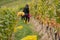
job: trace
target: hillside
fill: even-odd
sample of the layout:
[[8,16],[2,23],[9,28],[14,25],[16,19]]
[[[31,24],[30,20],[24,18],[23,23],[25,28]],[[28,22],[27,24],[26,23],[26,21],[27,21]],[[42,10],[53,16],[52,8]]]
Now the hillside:
[[27,4],[25,3],[32,1],[30,0],[0,0],[0,6],[4,6],[11,7],[15,6],[15,7],[23,4]]

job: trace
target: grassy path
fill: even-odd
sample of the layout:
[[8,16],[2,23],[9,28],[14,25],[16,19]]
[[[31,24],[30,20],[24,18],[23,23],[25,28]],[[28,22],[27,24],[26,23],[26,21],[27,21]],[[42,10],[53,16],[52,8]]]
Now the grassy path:
[[[20,20],[17,27],[16,26],[17,30],[15,33],[15,39],[13,40],[20,40],[26,36],[30,35],[34,35],[35,33],[32,29],[31,27],[33,27],[32,24],[27,24],[25,23],[21,20]],[[21,27],[22,25],[22,28],[21,29],[17,28],[20,26]]]

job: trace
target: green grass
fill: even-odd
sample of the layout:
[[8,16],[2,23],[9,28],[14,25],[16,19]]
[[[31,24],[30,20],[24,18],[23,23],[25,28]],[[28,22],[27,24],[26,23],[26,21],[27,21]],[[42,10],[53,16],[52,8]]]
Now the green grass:
[[21,21],[17,24],[23,26],[23,29],[22,30],[16,29],[18,30],[15,34],[15,40],[19,40],[28,35],[35,35],[33,34],[37,35],[32,29],[31,27],[34,27],[30,24],[26,24],[22,21],[24,20],[19,20]]

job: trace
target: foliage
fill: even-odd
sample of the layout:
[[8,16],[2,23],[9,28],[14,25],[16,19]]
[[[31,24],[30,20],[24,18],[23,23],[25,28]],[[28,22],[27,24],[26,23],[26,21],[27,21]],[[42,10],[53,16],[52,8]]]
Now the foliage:
[[5,8],[7,7],[3,8],[0,8],[0,40],[11,40],[12,35],[14,28],[15,27],[17,22],[17,18],[16,14],[13,9],[9,8]]
[[[43,25],[46,20],[47,23],[46,24],[53,22],[51,21],[54,20],[53,24],[51,24],[51,25],[56,24],[56,26],[59,22],[60,23],[59,19],[60,21],[60,18],[57,17],[60,17],[60,1],[58,0],[37,0],[39,1],[35,0],[31,0],[33,1],[30,3],[30,11],[34,17],[38,19],[38,20],[43,22],[43,23]],[[50,21],[50,22],[49,23],[49,21]],[[56,22],[55,23],[55,21],[56,21]],[[43,21],[43,20],[44,20],[44,21]],[[55,25],[54,25],[54,26],[55,26]]]

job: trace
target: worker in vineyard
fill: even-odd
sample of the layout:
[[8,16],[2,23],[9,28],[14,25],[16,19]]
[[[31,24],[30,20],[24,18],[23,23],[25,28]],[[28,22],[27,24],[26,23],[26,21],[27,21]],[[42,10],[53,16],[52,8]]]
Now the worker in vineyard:
[[26,14],[22,17],[25,18],[25,21],[28,22],[30,21],[30,17],[29,10],[29,5],[27,3],[25,7],[24,6],[23,12]]

